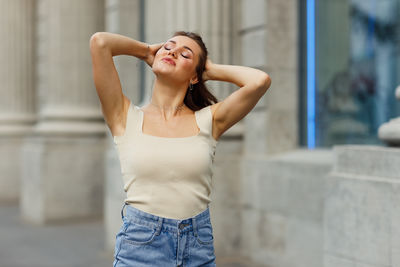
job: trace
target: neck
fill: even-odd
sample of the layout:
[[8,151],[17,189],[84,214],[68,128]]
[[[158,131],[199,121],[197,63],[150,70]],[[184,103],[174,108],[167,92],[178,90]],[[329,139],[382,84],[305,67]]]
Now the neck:
[[187,83],[171,83],[170,81],[166,82],[157,78],[156,79],[152,91],[152,95],[151,102],[155,105],[161,108],[168,109],[172,110],[179,106],[183,104],[187,88]]
[[164,81],[156,77],[153,89],[152,96],[150,101],[153,107],[159,110],[162,114],[164,118],[171,116],[177,115],[179,111],[184,110],[186,107],[184,100],[188,84],[184,83],[171,83],[171,81]]

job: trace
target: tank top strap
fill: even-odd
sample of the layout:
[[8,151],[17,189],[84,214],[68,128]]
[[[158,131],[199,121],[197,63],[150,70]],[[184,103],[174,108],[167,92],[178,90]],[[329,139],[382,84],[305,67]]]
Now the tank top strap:
[[200,129],[200,132],[203,132],[205,135],[210,136],[211,136],[212,132],[212,117],[211,106],[209,105],[195,112],[198,125]]
[[134,105],[132,101],[130,101],[129,107],[127,113],[126,121],[125,130],[124,134],[121,136],[114,136],[114,142],[117,143],[123,142],[124,139],[129,137],[135,134],[139,131],[140,131],[140,111],[138,106]]

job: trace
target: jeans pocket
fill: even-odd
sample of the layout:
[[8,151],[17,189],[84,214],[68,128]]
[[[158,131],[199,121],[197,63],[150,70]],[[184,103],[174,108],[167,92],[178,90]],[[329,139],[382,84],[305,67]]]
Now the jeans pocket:
[[209,223],[202,224],[201,226],[197,226],[197,237],[196,239],[199,244],[203,245],[207,245],[212,244],[214,240],[213,235],[213,231],[212,227],[211,222],[207,222]]
[[154,239],[156,235],[156,227],[154,227],[129,221],[125,230],[124,235],[122,240],[127,243],[135,245],[145,245],[151,243]]

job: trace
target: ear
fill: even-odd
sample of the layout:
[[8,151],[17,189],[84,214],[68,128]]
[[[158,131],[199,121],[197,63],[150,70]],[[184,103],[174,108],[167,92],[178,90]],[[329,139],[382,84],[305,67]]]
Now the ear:
[[196,75],[192,77],[190,81],[193,85],[194,84],[198,83],[197,75]]

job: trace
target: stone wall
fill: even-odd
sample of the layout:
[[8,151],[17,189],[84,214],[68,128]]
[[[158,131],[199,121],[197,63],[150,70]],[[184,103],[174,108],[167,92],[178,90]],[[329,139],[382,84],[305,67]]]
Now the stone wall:
[[241,205],[242,209],[241,236],[241,251],[244,256],[263,266],[280,267],[323,267],[323,207],[325,178],[332,168],[333,159],[331,150],[297,150],[270,157],[262,157],[246,158],[242,163]]
[[385,266],[395,267],[400,265],[400,149],[374,146],[355,146],[348,145],[335,147],[335,165],[326,182],[324,210],[324,267],[333,267],[368,266],[372,267]]

